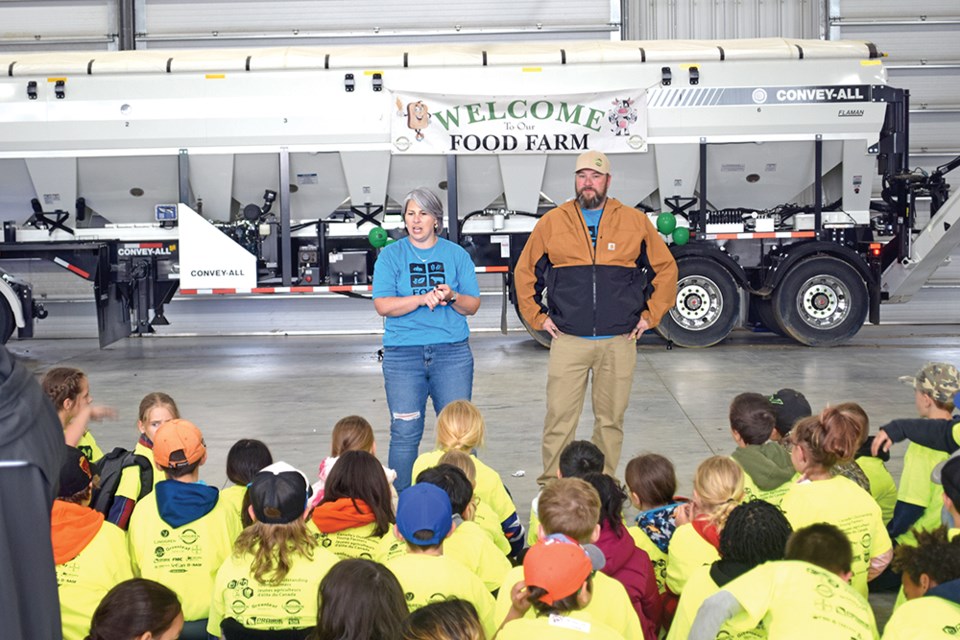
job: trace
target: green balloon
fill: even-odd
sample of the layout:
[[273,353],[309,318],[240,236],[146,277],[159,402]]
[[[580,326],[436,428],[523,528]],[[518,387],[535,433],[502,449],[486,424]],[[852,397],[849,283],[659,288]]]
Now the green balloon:
[[387,239],[386,244],[388,246],[398,241],[394,238],[391,237]]
[[685,245],[689,241],[690,237],[690,232],[688,228],[684,227],[677,227],[672,234],[673,242],[678,245]]
[[375,248],[382,248],[387,244],[388,236],[387,231],[381,227],[374,227],[368,234],[368,240],[371,246]]
[[676,217],[673,213],[667,212],[662,212],[657,218],[657,228],[660,233],[667,235],[671,234],[677,227],[677,222]]

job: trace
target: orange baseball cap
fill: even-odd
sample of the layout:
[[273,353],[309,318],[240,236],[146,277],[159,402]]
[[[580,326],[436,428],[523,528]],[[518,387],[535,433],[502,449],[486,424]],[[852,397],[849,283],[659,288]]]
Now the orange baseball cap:
[[181,419],[176,419],[167,422],[160,426],[154,439],[153,451],[155,463],[161,468],[176,469],[201,461],[206,456],[206,448],[201,431],[191,422]]
[[523,563],[525,584],[529,587],[539,587],[547,592],[538,599],[545,604],[550,606],[555,602],[576,593],[594,570],[594,563],[586,551],[574,541],[564,536],[551,536],[530,548],[526,554]]

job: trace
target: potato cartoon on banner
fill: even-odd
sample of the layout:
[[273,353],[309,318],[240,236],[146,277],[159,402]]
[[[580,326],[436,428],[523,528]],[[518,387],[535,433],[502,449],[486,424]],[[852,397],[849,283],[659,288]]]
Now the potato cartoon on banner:
[[397,150],[403,152],[437,154],[536,153],[563,151],[578,152],[590,149],[608,152],[647,151],[647,101],[643,89],[630,91],[557,96],[538,96],[484,97],[394,92],[396,112],[392,119],[391,136]]

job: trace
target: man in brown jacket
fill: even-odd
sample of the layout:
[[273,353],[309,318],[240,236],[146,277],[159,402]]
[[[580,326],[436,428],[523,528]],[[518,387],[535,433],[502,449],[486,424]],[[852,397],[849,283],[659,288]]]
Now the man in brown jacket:
[[[556,476],[561,450],[574,439],[591,371],[594,418],[593,441],[605,454],[605,472],[614,475],[621,455],[624,415],[628,404],[636,360],[636,339],[646,330],[655,327],[676,301],[677,267],[671,253],[645,214],[606,195],[611,181],[610,162],[602,152],[588,151],[578,156],[575,172],[575,198],[546,213],[537,223],[515,267],[515,279],[520,311],[533,328],[548,332],[553,337],[548,368],[547,404],[542,447],[543,473],[537,481],[541,484]],[[643,265],[652,268],[652,282]]]

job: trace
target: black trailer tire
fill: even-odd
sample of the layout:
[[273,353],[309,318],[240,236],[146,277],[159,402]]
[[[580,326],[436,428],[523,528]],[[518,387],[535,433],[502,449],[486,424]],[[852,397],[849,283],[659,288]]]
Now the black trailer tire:
[[[534,340],[540,345],[549,349],[552,341],[551,335],[545,331],[536,330],[529,324],[520,311],[517,295],[515,287],[511,280],[510,287],[510,297],[517,315],[520,320],[523,327]],[[545,288],[540,299],[546,304],[546,299],[547,295]]]
[[549,349],[551,345],[552,339],[551,335],[545,331],[537,330],[532,327],[517,309],[517,314],[523,326],[531,337],[542,346]]
[[788,336],[803,344],[810,346],[833,346],[847,341],[857,333],[865,322],[869,307],[869,298],[866,285],[857,270],[847,262],[834,257],[816,256],[798,263],[784,277],[775,290],[772,298],[774,314]]
[[771,298],[762,298],[755,295],[751,295],[750,300],[756,319],[768,330],[780,336],[788,336],[776,316],[773,309],[773,302]]
[[697,256],[678,259],[678,281],[676,303],[664,317],[656,329],[661,336],[679,346],[688,347],[709,347],[721,341],[737,326],[740,314],[740,296],[736,280],[728,270],[713,260]]
[[6,299],[0,295],[0,343],[6,344],[16,328],[16,323],[12,312]]

